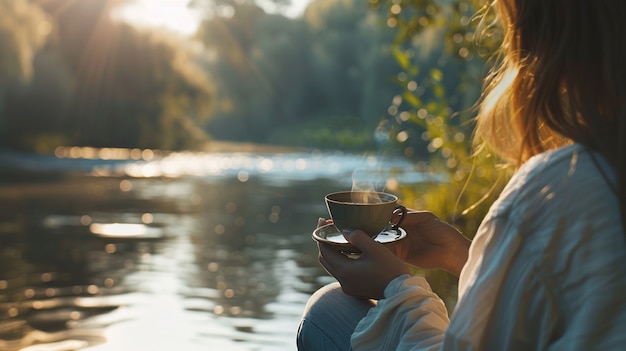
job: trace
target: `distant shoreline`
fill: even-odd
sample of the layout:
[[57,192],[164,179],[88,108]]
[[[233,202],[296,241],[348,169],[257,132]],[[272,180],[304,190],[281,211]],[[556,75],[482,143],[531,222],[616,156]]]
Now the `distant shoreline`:
[[215,141],[213,139],[198,151],[211,152],[256,152],[279,153],[286,153],[307,151],[311,151],[313,149],[308,148],[262,144],[243,142]]

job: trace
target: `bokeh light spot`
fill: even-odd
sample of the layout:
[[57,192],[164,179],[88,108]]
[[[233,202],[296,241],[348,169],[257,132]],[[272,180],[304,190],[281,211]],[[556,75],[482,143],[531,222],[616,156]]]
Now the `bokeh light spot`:
[[99,292],[99,288],[95,285],[89,285],[87,288],[87,292],[91,294],[97,294]]
[[153,223],[154,219],[153,215],[150,213],[144,213],[141,217],[142,222],[145,224],[149,224]]
[[221,224],[219,224],[215,226],[214,230],[216,234],[221,235],[225,233],[225,226]]
[[239,172],[238,171],[237,178],[241,183],[246,182],[249,180],[249,174],[247,171],[243,171],[243,170]]
[[218,271],[219,267],[219,264],[216,262],[212,262],[208,264],[207,268],[210,272],[214,272]]
[[82,215],[80,221],[82,225],[88,225],[92,223],[92,219],[91,216],[87,215]]
[[106,245],[105,246],[105,251],[106,253],[111,254],[116,252],[116,245],[111,243]]
[[131,190],[132,188],[132,184],[130,180],[125,180],[127,179],[120,181],[120,190],[124,192],[127,192]]

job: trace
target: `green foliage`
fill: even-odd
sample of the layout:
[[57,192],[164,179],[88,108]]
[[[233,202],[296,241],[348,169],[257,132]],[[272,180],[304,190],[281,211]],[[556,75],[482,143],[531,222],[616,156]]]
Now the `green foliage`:
[[20,144],[14,145],[19,149],[27,150],[42,154],[53,153],[56,148],[61,145],[71,145],[71,142],[66,135],[41,132],[36,134],[27,134],[23,135],[16,141]]
[[376,146],[371,128],[363,125],[362,121],[355,117],[339,116],[331,116],[329,117],[323,117],[304,124],[295,126],[291,128],[281,128],[270,135],[268,139],[274,144],[281,145],[288,145],[306,147],[311,147],[321,149],[330,149],[350,151],[374,150]]
[[[500,167],[499,161],[488,152],[474,153],[472,149],[473,111],[472,106],[479,96],[482,74],[486,62],[484,53],[497,47],[492,35],[489,41],[477,47],[476,34],[478,20],[471,20],[479,1],[392,0],[384,3],[389,9],[389,24],[397,30],[393,51],[396,60],[404,72],[396,81],[405,89],[394,101],[392,116],[397,124],[395,133],[400,143],[410,144],[412,138],[419,137],[425,141],[428,161],[425,170],[444,175],[445,181],[421,185],[417,187],[404,187],[400,189],[405,203],[412,207],[429,209],[457,226],[470,238],[474,235],[479,223],[510,175],[510,170]],[[430,54],[439,58],[430,61],[422,60],[425,46]],[[407,148],[406,154],[420,156],[424,154]],[[418,129],[420,134],[406,131]]]

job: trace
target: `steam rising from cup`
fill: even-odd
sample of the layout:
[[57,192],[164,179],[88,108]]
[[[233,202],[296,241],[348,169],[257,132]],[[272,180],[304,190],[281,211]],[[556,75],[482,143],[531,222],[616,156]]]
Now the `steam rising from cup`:
[[[352,187],[351,191],[355,193],[353,196],[352,201],[356,203],[381,203],[382,201],[380,197],[377,192],[377,188],[373,182],[371,175],[371,171],[361,170],[358,169],[353,172],[352,177]],[[384,185],[384,180],[382,180],[382,181]],[[384,188],[380,191],[384,191]]]

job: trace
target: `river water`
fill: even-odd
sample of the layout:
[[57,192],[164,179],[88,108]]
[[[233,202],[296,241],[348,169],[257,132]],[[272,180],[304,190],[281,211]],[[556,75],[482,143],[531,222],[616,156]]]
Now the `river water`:
[[310,237],[318,218],[327,216],[323,198],[327,192],[350,189],[355,184],[389,191],[392,183],[420,183],[429,177],[416,171],[409,161],[399,158],[321,152],[264,154],[260,153],[177,153],[164,155],[152,152],[133,154],[133,150],[94,150],[68,149],[53,157],[0,152],[0,339],[0,350],[89,350],[96,351],[145,350],[275,350],[294,350],[297,326],[306,301],[313,290],[333,280],[318,266],[316,245]]

